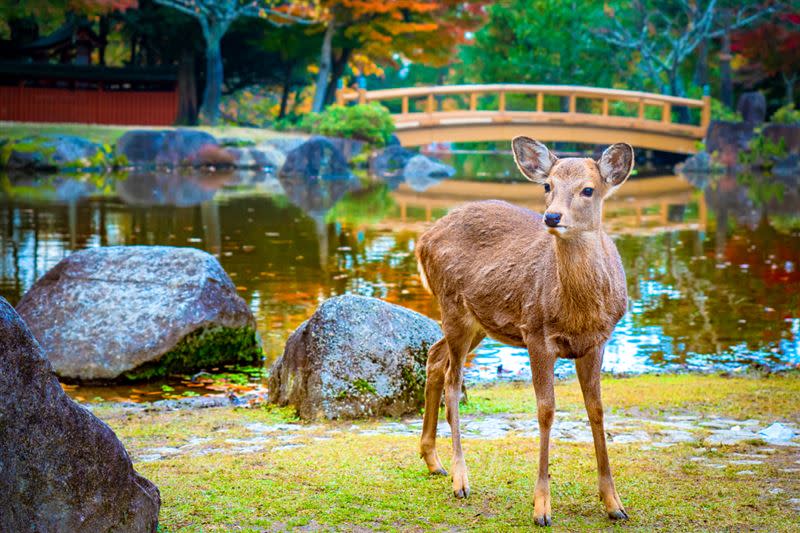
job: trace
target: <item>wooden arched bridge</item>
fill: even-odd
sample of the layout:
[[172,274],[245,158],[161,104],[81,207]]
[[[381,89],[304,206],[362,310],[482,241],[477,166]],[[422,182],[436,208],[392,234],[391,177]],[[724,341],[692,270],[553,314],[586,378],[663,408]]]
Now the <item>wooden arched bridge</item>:
[[[516,135],[525,135],[544,141],[565,141],[592,144],[610,144],[616,142],[627,142],[636,147],[682,153],[698,152],[697,142],[704,138],[710,119],[710,98],[693,99],[640,92],[575,86],[508,84],[486,84],[403,88],[368,91],[361,89],[342,89],[337,94],[337,102],[342,104],[354,101],[361,103],[376,101],[400,111],[393,114],[399,140],[405,146],[417,146],[437,142],[508,141]],[[678,116],[688,120],[678,121]]]

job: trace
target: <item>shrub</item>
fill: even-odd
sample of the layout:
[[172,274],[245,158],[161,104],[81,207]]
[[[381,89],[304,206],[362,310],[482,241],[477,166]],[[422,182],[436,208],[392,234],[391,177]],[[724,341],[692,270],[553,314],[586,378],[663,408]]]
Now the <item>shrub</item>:
[[712,97],[711,104],[711,120],[734,122],[743,122],[743,117],[739,112],[733,110],[720,101]]
[[388,110],[380,104],[371,103],[351,106],[332,105],[319,114],[312,113],[305,116],[300,123],[301,130],[308,128],[311,132],[328,136],[360,139],[378,146],[386,145],[395,128],[394,123]]
[[772,123],[783,124],[795,124],[800,122],[800,110],[796,110],[792,102],[781,107],[772,115],[771,120]]
[[765,137],[761,129],[757,128],[754,135],[748,143],[748,150],[739,152],[739,163],[753,167],[759,167],[766,170],[771,169],[775,161],[784,158],[788,155],[785,140],[780,138],[776,143]]

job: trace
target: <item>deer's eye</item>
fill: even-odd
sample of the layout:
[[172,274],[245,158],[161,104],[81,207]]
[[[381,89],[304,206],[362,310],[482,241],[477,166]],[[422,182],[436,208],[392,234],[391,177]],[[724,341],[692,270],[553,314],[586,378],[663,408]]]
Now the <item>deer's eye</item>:
[[544,189],[546,193],[549,193],[551,190],[551,186],[548,184],[544,184]]
[[581,195],[586,197],[590,197],[593,195],[594,189],[590,187],[586,187],[581,191]]

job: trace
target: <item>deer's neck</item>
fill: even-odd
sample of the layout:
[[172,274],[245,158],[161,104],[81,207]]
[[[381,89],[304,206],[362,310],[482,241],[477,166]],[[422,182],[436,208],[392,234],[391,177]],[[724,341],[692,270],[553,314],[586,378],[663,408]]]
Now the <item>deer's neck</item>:
[[600,230],[569,239],[554,237],[555,245],[556,270],[558,278],[558,291],[560,298],[560,314],[570,321],[576,321],[576,327],[590,327],[594,316],[606,308],[606,304],[611,295],[612,285],[606,259],[610,251],[606,249],[605,234]]

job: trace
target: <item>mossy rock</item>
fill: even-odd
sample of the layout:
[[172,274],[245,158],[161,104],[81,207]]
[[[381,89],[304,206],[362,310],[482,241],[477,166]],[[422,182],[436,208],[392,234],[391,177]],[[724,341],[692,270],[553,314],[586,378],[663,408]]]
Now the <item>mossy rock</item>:
[[216,258],[198,249],[156,246],[119,246],[88,249],[73,253],[40,278],[18,303],[17,308],[44,349],[57,375],[66,381],[103,382],[131,379],[145,379],[228,364],[254,363],[261,358],[261,350],[255,332],[255,318],[246,301],[239,296],[235,286]]
[[52,171],[68,169],[103,169],[109,167],[113,162],[111,146],[98,144],[77,136],[69,135],[40,135],[7,141],[0,148],[0,167],[12,170],[37,171]]
[[283,405],[293,405],[301,418],[357,418],[373,416],[400,416],[418,412],[424,404],[425,371],[428,349],[443,336],[440,329],[433,320],[405,308],[373,298],[351,295],[343,295],[326,300],[309,320],[303,323],[289,338],[284,353],[272,367],[269,382],[270,401]]

